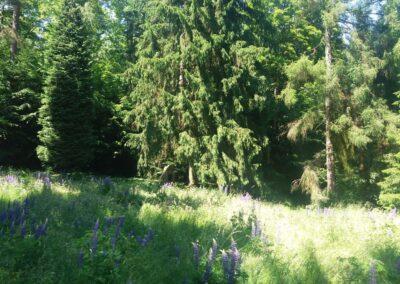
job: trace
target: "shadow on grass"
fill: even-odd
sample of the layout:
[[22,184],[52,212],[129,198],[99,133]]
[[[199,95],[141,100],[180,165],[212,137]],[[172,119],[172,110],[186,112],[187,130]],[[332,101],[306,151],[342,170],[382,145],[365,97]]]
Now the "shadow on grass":
[[[122,182],[117,185],[114,191],[106,195],[99,194],[95,184],[77,181],[70,184],[69,189],[62,191],[55,189],[29,192],[30,203],[26,220],[29,225],[28,234],[25,238],[21,238],[21,225],[16,226],[14,235],[10,237],[10,224],[2,225],[5,233],[1,240],[0,249],[0,283],[130,283],[184,283],[185,279],[190,283],[201,283],[210,247],[214,238],[219,246],[218,250],[229,250],[232,236],[236,240],[245,262],[247,255],[256,253],[260,260],[253,267],[238,275],[238,283],[328,283],[326,276],[312,248],[307,248],[302,252],[301,263],[295,267],[289,267],[287,262],[278,258],[262,246],[256,251],[257,241],[251,240],[249,228],[216,223],[210,215],[206,219],[196,211],[201,204],[201,200],[187,195],[181,199],[175,193],[164,196],[158,192],[157,187],[150,183],[141,186],[141,181]],[[218,252],[210,283],[226,283],[221,262],[221,253]],[[33,235],[38,225],[43,223],[48,219],[46,235],[36,239]],[[100,224],[97,236],[96,253],[93,252],[93,227],[98,218]],[[199,241],[199,264],[197,269],[194,260],[193,243]],[[113,248],[113,239],[116,235],[120,215],[126,218]],[[147,236],[151,227],[155,236],[144,245],[139,241]],[[2,199],[0,203],[0,211],[11,206],[9,200]],[[111,224],[106,226],[109,217],[117,218]],[[382,260],[389,251],[379,251]],[[140,193],[134,189],[140,188]],[[171,206],[172,201],[177,206]]]

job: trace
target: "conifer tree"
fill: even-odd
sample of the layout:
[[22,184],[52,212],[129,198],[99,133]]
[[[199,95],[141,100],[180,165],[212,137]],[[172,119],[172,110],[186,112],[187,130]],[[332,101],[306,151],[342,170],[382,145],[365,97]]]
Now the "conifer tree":
[[144,35],[139,45],[138,61],[132,72],[134,89],[125,102],[129,110],[126,117],[133,130],[129,137],[130,143],[141,151],[139,163],[143,171],[148,173],[166,164],[173,163],[185,171],[190,185],[196,180],[202,184],[212,184],[241,186],[251,186],[259,183],[258,172],[261,152],[266,149],[269,140],[265,138],[267,121],[260,123],[262,119],[261,113],[265,110],[267,103],[272,103],[274,91],[268,73],[268,49],[260,44],[254,30],[259,29],[264,20],[257,22],[254,16],[257,12],[254,5],[250,6],[246,1],[205,1],[193,0],[180,3],[173,1],[153,1],[149,7],[148,20],[144,26]]
[[80,5],[85,1],[69,0],[64,2],[61,13],[53,29],[47,61],[49,65],[44,96],[42,101],[43,105],[40,111],[40,122],[42,129],[39,133],[41,144],[38,148],[38,156],[44,164],[56,169],[69,170],[82,170],[88,167],[93,157],[93,147],[95,143],[95,138],[93,134],[93,95],[91,81],[90,37],[84,23]]

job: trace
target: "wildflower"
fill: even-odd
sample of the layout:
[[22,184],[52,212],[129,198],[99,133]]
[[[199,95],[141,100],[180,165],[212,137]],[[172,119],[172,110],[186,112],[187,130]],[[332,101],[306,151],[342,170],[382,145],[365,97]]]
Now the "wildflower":
[[165,183],[162,185],[161,190],[165,190],[168,189],[173,188],[174,184],[172,182],[168,182],[166,183]]
[[371,265],[370,272],[370,279],[369,283],[372,284],[377,284],[377,273],[376,264],[374,261]]
[[4,179],[5,179],[5,182],[10,184],[14,184],[14,185],[18,183],[18,178],[16,176],[12,175],[6,175]]
[[4,226],[6,223],[8,218],[8,214],[6,210],[3,210],[0,215],[0,221]]
[[49,177],[47,176],[43,178],[43,183],[44,189],[50,190],[51,188],[51,181]]
[[108,228],[112,225],[113,221],[113,218],[106,218],[105,221],[106,219],[105,225],[103,230],[103,234],[106,235],[108,232]]
[[98,231],[99,227],[99,220],[98,218],[93,228],[93,233],[96,233]]
[[258,219],[254,219],[256,220],[253,223],[252,221],[251,237],[253,238],[260,237],[262,233],[260,222]]
[[240,258],[240,254],[238,250],[235,246],[231,252],[230,255],[231,255],[230,268],[228,274],[228,284],[233,284],[235,279],[236,273],[239,268]]
[[103,180],[103,185],[106,186],[111,187],[112,185],[112,181],[110,177],[105,177]]
[[46,234],[47,226],[48,219],[46,217],[46,219],[45,223],[42,224],[37,227],[35,231],[35,238],[37,239]]
[[21,234],[22,238],[25,238],[26,234],[26,223],[25,221],[22,225],[21,230]]
[[208,283],[209,280],[211,276],[212,272],[212,264],[209,262],[207,262],[205,270],[203,277],[203,283]]
[[119,219],[118,225],[117,225],[115,233],[111,240],[111,242],[113,250],[115,249],[117,239],[118,239],[120,232],[121,229],[124,223],[125,219],[124,215],[123,217],[122,215]]
[[121,216],[120,218],[119,216],[119,221],[118,226],[121,227],[124,225],[125,220],[125,216]]
[[13,236],[15,233],[15,225],[14,220],[11,224],[10,229],[10,236]]
[[228,254],[224,251],[226,250],[222,250],[222,264],[225,277],[227,277],[229,272],[229,263]]
[[212,273],[212,269],[216,256],[217,244],[214,238],[212,247],[210,248],[209,255],[207,260],[206,267],[203,277],[203,281],[204,283],[208,283]]
[[399,274],[400,274],[400,257],[399,257],[396,264],[396,269]]
[[78,257],[77,264],[79,268],[82,268],[83,266],[84,258],[84,254],[82,250],[82,248],[79,252]]
[[199,264],[199,244],[198,240],[194,243],[193,244],[193,248],[194,262],[196,269],[198,268]]
[[93,255],[96,254],[98,242],[98,236],[96,231],[93,235],[91,245],[91,252]]
[[396,218],[397,214],[397,208],[394,208],[390,211],[389,216],[389,217],[393,219]]
[[110,177],[105,177],[102,182],[102,184],[101,189],[104,194],[107,194],[111,189],[113,185],[112,181]]
[[131,238],[135,236],[135,230],[133,229],[129,232],[128,237]]
[[213,239],[213,242],[211,250],[211,259],[213,263],[215,261],[218,248],[218,245],[215,239]]
[[154,237],[154,231],[150,228],[147,233],[145,237],[147,241],[151,241]]
[[251,201],[252,199],[251,195],[247,192],[245,194],[241,196],[241,201],[246,202]]

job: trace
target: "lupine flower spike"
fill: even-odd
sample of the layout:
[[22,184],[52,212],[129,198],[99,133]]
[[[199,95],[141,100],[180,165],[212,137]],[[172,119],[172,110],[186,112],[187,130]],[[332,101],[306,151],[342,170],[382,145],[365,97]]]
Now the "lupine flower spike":
[[374,261],[371,265],[370,272],[370,279],[369,283],[372,284],[377,284],[377,273],[376,264]]
[[223,250],[221,251],[222,255],[222,265],[225,277],[228,277],[229,269],[229,262],[228,255],[225,250]]

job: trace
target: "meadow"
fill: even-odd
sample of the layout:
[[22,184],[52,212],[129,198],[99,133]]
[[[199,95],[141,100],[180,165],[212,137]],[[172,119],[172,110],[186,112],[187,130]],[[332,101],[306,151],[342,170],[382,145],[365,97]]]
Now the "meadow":
[[0,283],[400,283],[400,217],[395,210],[387,211],[354,206],[339,208],[307,208],[303,206],[291,206],[257,200],[249,194],[227,194],[217,189],[187,188],[170,183],[162,185],[155,181],[138,179],[99,177],[84,175],[51,174],[17,171],[2,169],[0,176]]

